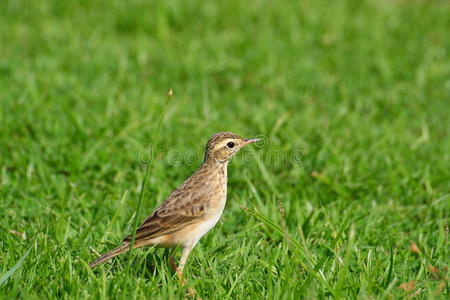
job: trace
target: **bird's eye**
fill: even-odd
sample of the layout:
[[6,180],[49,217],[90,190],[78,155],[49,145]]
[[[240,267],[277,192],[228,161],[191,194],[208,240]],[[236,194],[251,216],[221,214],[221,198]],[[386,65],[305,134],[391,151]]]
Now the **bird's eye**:
[[226,146],[226,147],[230,149],[234,147],[235,145],[235,143],[233,142],[228,142]]

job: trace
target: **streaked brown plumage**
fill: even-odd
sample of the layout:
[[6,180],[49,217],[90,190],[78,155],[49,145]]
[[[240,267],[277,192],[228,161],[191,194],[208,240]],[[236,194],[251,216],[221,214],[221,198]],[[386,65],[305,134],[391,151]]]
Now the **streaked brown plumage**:
[[[136,231],[134,248],[150,245],[169,247],[179,246],[183,247],[183,253],[177,270],[177,274],[181,280],[183,268],[190,252],[202,236],[208,232],[218,221],[223,211],[226,202],[227,186],[227,167],[229,159],[240,149],[246,145],[258,141],[258,139],[244,139],[237,135],[230,132],[221,132],[212,136],[206,145],[204,164],[182,184],[170,194],[168,198],[148,217]],[[93,268],[109,259],[129,250],[132,237],[131,235],[124,239],[122,245],[103,255],[88,265]]]

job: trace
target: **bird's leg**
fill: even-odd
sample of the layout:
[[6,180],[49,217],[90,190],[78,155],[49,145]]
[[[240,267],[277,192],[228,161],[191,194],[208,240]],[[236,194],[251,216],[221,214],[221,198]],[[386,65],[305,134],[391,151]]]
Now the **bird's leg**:
[[192,249],[192,246],[186,246],[188,247],[184,247],[183,250],[182,254],[178,267],[176,271],[177,276],[181,284],[184,285],[185,283],[185,281],[183,279],[183,270],[186,263],[188,257]]
[[174,256],[175,252],[177,248],[176,247],[172,249],[169,256],[169,263],[173,271],[176,272],[178,268],[177,267]]

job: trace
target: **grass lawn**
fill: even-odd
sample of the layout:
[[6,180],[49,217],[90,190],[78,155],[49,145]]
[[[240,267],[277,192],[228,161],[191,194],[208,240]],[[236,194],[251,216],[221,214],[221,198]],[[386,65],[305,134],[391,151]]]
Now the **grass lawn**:
[[[232,131],[245,137],[264,136],[264,143],[237,155],[229,167],[228,203],[221,221],[194,249],[186,267],[187,283],[203,299],[296,299],[357,298],[362,299],[414,297],[436,299],[449,299],[450,123],[450,1],[371,0],[367,1],[318,0],[284,1],[105,1],[33,1],[5,0],[0,2],[0,299],[34,299],[172,299],[183,298],[186,288],[180,288],[163,249],[138,249],[92,271],[86,263],[116,246],[132,230],[145,170],[144,159],[152,158],[138,219],[139,223],[179,184],[199,166],[206,141],[216,131]],[[167,91],[172,88],[175,93],[164,111]],[[158,119],[165,111],[158,139]]]

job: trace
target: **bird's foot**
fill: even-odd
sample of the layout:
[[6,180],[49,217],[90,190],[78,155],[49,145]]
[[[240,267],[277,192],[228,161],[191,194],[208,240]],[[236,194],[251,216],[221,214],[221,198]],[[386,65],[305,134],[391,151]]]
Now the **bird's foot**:
[[[195,297],[197,293],[196,292],[194,288],[190,287],[189,286],[186,290],[185,296],[186,298],[190,298]],[[184,278],[183,277],[183,272],[177,269],[176,273],[179,281],[180,286],[186,286],[186,282]],[[198,299],[200,299],[199,297]]]
[[183,272],[179,270],[176,271],[176,272],[179,282],[180,285],[183,286],[187,283],[186,282],[183,277]]
[[[197,293],[196,292],[194,288],[188,287],[190,288],[187,288],[185,295],[186,298],[191,298],[195,297]],[[197,300],[200,300],[198,299],[202,300],[200,299],[202,298],[197,298]]]

